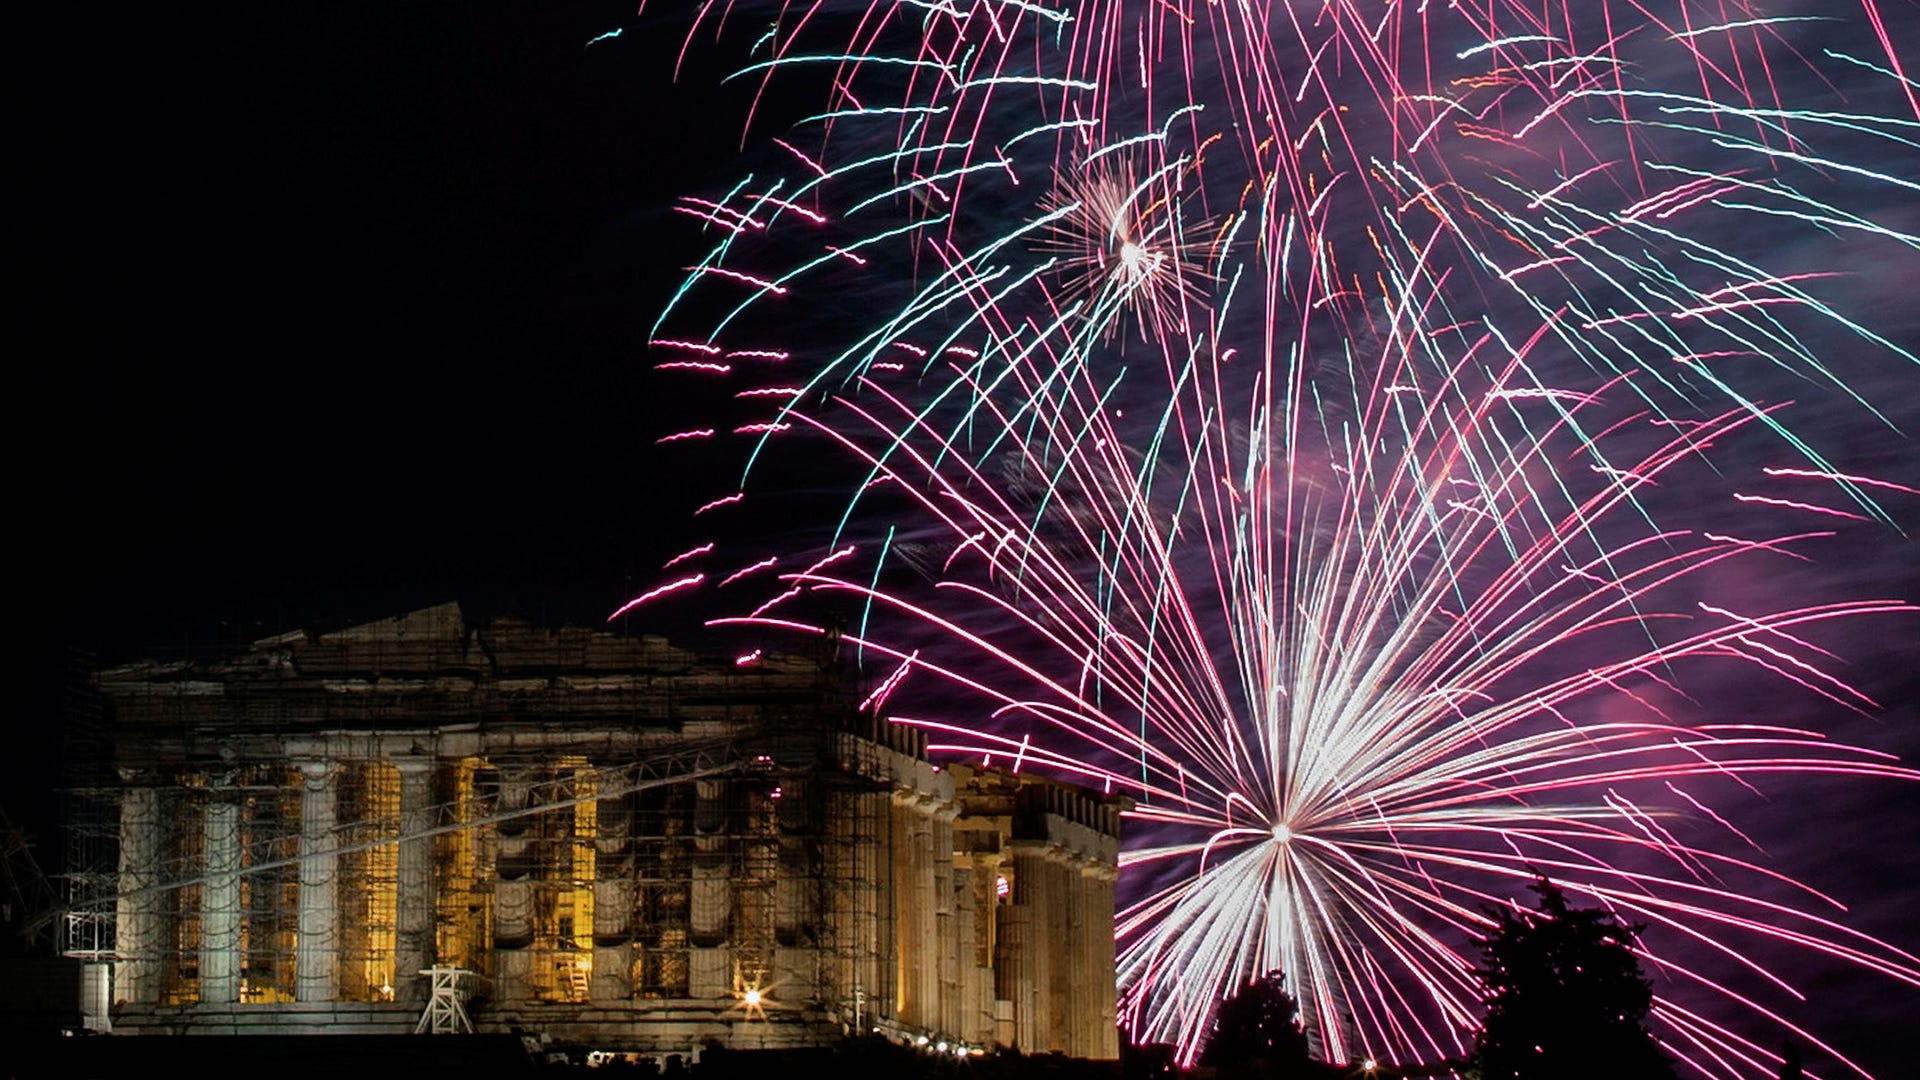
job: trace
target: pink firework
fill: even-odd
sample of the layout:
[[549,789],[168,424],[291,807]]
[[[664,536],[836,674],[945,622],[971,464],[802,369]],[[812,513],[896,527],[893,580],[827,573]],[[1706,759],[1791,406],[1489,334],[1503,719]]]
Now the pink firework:
[[[1646,926],[1659,1032],[1670,1052],[1705,1077],[1772,1076],[1780,1033],[1826,1046],[1793,1021],[1783,945],[1847,963],[1910,995],[1920,977],[1912,952],[1849,927],[1843,909],[1753,851],[1740,809],[1770,787],[1825,776],[1909,785],[1914,769],[1826,732],[1881,705],[1849,681],[1837,631],[1851,622],[1912,634],[1914,609],[1899,589],[1790,588],[1826,551],[1912,522],[1914,478],[1847,457],[1913,413],[1856,381],[1876,363],[1911,372],[1915,322],[1894,304],[1868,319],[1834,277],[1866,265],[1860,287],[1920,274],[1910,215],[1920,142],[1899,27],[1873,2],[1815,18],[1725,4],[980,3],[788,5],[755,25],[740,77],[760,81],[763,104],[803,85],[821,100],[729,189],[684,203],[710,245],[656,325],[663,368],[736,382],[734,401],[766,406],[749,421],[680,426],[743,450],[746,483],[699,508],[720,539],[743,506],[806,485],[778,536],[742,529],[707,557],[737,626],[806,635],[842,621],[880,709],[936,733],[945,752],[1022,761],[1135,799],[1120,966],[1129,1028],[1195,1055],[1217,1001],[1253,973],[1283,969],[1327,1058],[1455,1059],[1475,1024],[1472,939],[1537,872]],[[778,392],[716,357],[779,355]],[[676,567],[658,599],[709,588]]]

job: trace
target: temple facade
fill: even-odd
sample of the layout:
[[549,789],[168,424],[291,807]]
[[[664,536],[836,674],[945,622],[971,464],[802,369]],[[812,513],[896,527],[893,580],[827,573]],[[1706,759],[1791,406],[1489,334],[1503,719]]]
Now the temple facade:
[[501,620],[475,627],[450,604],[333,634],[283,634],[226,660],[134,663],[98,674],[117,781],[98,794],[113,816],[111,870],[75,918],[91,919],[89,1025],[117,1033],[406,1033],[428,1029],[541,1032],[558,1042],[633,1054],[818,1045],[860,1032],[962,1053],[999,1046],[1093,1058],[1115,1058],[1114,899],[1121,801],[1027,774],[928,760],[922,735],[847,705],[830,641],[819,656],[707,660],[657,639]]

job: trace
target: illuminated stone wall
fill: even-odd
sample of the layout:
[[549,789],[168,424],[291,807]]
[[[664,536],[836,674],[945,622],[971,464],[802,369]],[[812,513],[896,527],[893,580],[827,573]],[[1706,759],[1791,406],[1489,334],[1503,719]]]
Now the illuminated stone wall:
[[437,963],[472,971],[470,1011],[481,1030],[528,1029],[591,1048],[680,1053],[710,1041],[738,1047],[813,1046],[863,1031],[954,1054],[1001,1044],[1103,1059],[1115,1056],[1112,925],[1120,803],[1029,775],[928,761],[920,733],[859,713],[844,702],[831,656],[710,662],[654,639],[505,622],[474,629],[450,605],[332,635],[282,635],[231,661],[127,665],[97,677],[113,714],[121,788],[120,893],[104,901],[116,921],[113,1024],[116,1032],[410,1032],[426,999],[424,968]]

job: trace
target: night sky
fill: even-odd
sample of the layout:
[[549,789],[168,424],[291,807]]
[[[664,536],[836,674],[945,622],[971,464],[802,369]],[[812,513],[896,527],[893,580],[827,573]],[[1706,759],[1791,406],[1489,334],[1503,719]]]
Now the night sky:
[[18,266],[14,443],[21,636],[32,658],[31,708],[15,722],[13,753],[0,754],[0,805],[41,838],[54,831],[53,764],[67,748],[56,724],[63,686],[78,673],[140,657],[229,651],[293,627],[332,629],[457,599],[479,618],[508,611],[555,623],[597,624],[666,558],[685,513],[652,473],[658,385],[644,366],[645,325],[680,273],[658,259],[661,228],[691,232],[665,211],[673,196],[720,168],[738,144],[738,123],[717,124],[709,110],[740,110],[703,77],[698,95],[668,77],[677,40],[628,32],[613,49],[582,47],[594,35],[635,22],[632,3],[209,5],[41,11],[15,39],[27,87],[25,189],[10,232]]
[[87,21],[42,38],[41,141],[29,235],[35,271],[18,308],[43,325],[34,410],[50,429],[28,471],[34,565],[54,568],[44,606],[62,638],[110,657],[303,624],[378,617],[452,597],[564,619],[592,618],[616,605],[631,576],[659,565],[646,453],[653,425],[641,348],[646,317],[677,270],[654,259],[665,204],[729,151],[739,126],[702,113],[729,103],[676,88],[668,78],[672,40],[634,37],[589,51],[587,38],[633,20],[630,4],[269,6],[265,15],[196,7]]
[[[46,766],[61,750],[58,727],[44,723],[65,672],[134,658],[233,645],[298,626],[332,628],[458,598],[476,615],[513,611],[550,622],[596,622],[656,575],[683,536],[686,498],[654,447],[668,384],[646,368],[645,332],[693,247],[687,220],[666,212],[674,196],[730,178],[746,90],[716,90],[709,70],[669,79],[679,36],[635,19],[632,0],[606,3],[414,3],[207,5],[43,12],[12,43],[25,75],[25,194],[14,207],[14,451],[26,636],[36,662],[35,711],[14,718],[22,752],[6,756],[0,803],[42,832],[49,827]],[[1779,817],[1874,833],[1870,856],[1829,855],[1865,920],[1886,934],[1912,918],[1920,797],[1884,784],[1867,804],[1829,784],[1820,806],[1779,807]],[[1920,1015],[1920,996],[1877,979],[1861,1007],[1833,1009],[1846,1045],[1893,1078],[1898,1015]],[[1885,722],[1912,726],[1919,651],[1909,642],[1879,654],[1902,671],[1867,680],[1901,695]],[[1911,757],[1920,742],[1909,729],[1883,741]]]

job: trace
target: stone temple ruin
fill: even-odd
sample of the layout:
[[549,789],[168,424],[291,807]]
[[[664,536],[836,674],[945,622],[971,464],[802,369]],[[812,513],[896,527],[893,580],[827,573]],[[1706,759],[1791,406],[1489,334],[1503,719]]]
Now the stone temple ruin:
[[848,705],[829,641],[819,657],[701,658],[659,639],[501,619],[475,627],[451,604],[336,633],[279,635],[228,659],[137,663],[98,673],[100,724],[112,758],[89,798],[68,948],[84,960],[87,1026],[117,1034],[537,1032],[563,1043],[627,1053],[816,1046],[862,1032],[961,1054],[994,1047],[1115,1058],[1114,897],[1121,801],[1005,768],[929,762],[923,735]]

